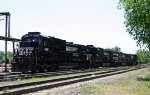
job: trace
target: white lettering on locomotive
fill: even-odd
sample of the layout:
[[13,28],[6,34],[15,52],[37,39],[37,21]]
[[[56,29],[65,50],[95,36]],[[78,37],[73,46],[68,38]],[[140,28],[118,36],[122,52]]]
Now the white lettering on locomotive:
[[19,49],[19,55],[23,55],[28,56],[26,55],[31,54],[34,48],[32,47],[22,47],[20,48]]

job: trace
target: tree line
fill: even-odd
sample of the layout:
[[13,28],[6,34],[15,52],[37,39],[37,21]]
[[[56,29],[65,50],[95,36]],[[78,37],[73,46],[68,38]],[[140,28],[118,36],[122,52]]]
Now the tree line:
[[[0,64],[4,63],[5,61],[5,52],[4,51],[0,51]],[[10,51],[8,51],[7,53],[7,57],[9,60],[9,64],[13,59],[13,53]]]
[[[150,51],[148,50],[140,49],[136,51],[136,56],[137,54],[139,64],[150,64]],[[121,48],[117,46],[114,47],[109,49],[113,50],[111,51],[121,52]]]
[[148,50],[144,50],[140,49],[139,50],[138,49],[136,53],[138,57],[138,62],[141,63],[145,63],[150,64],[150,52]]

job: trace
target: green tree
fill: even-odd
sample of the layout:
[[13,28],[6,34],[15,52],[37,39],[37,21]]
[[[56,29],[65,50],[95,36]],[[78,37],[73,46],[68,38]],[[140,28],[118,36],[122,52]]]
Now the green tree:
[[0,51],[0,65],[4,60],[4,52],[2,51]]
[[[5,61],[5,53],[2,51],[0,51],[0,64]],[[13,53],[10,51],[8,51],[7,54],[7,58],[9,59],[9,63],[12,61],[13,57]]]
[[10,51],[8,51],[7,53],[7,57],[9,60],[9,64],[13,59],[13,53]]
[[145,53],[145,63],[149,63],[150,61],[150,52],[146,50],[144,53]]
[[138,57],[138,62],[141,63],[149,63],[150,61],[150,52],[147,50],[143,50],[139,49],[139,51],[138,49],[136,53]]
[[121,52],[121,48],[117,46],[116,45],[113,49],[112,47],[112,51]]
[[143,46],[144,46],[150,49],[150,0],[120,0],[119,3],[118,9],[119,7],[119,9],[123,9],[124,11],[124,16],[126,20],[125,19],[126,31],[131,35],[132,35],[135,40],[137,40],[138,45]]

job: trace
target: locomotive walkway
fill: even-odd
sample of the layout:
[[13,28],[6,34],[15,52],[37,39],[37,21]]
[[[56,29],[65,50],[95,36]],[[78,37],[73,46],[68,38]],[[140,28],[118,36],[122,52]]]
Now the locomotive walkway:
[[100,78],[113,75],[118,74],[119,74],[135,70],[140,69],[145,67],[134,67],[136,68],[131,68],[124,70],[113,71],[101,72],[97,72],[90,74],[86,74],[73,76],[64,78],[54,79],[42,81],[29,83],[15,85],[11,85],[0,87],[1,91],[0,90],[0,95],[15,95],[34,92],[37,91],[51,88],[67,85],[79,82],[81,82],[94,79],[99,78]]

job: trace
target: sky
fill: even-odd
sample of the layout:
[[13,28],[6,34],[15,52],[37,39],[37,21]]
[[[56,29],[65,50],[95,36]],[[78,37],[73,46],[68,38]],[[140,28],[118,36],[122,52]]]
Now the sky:
[[[69,42],[73,42],[77,44],[90,45],[94,45],[95,47],[110,48],[117,46],[120,47],[122,52],[129,53],[135,53],[139,48],[136,43],[132,36],[131,36],[126,32],[126,28],[124,24],[125,18],[124,20],[124,15],[122,10],[118,10],[117,7],[119,0],[0,0],[0,12],[10,12],[11,14],[11,36],[14,38],[19,38],[19,39],[25,34],[29,32],[40,32],[44,35],[51,36],[65,40]],[[4,24],[4,20],[1,20],[0,23],[0,36],[4,36],[5,34]],[[0,41],[1,47],[0,45],[0,50],[4,50],[4,41]],[[12,45],[10,41],[8,44],[8,50],[12,50]],[[0,17],[0,19],[4,18]]]

